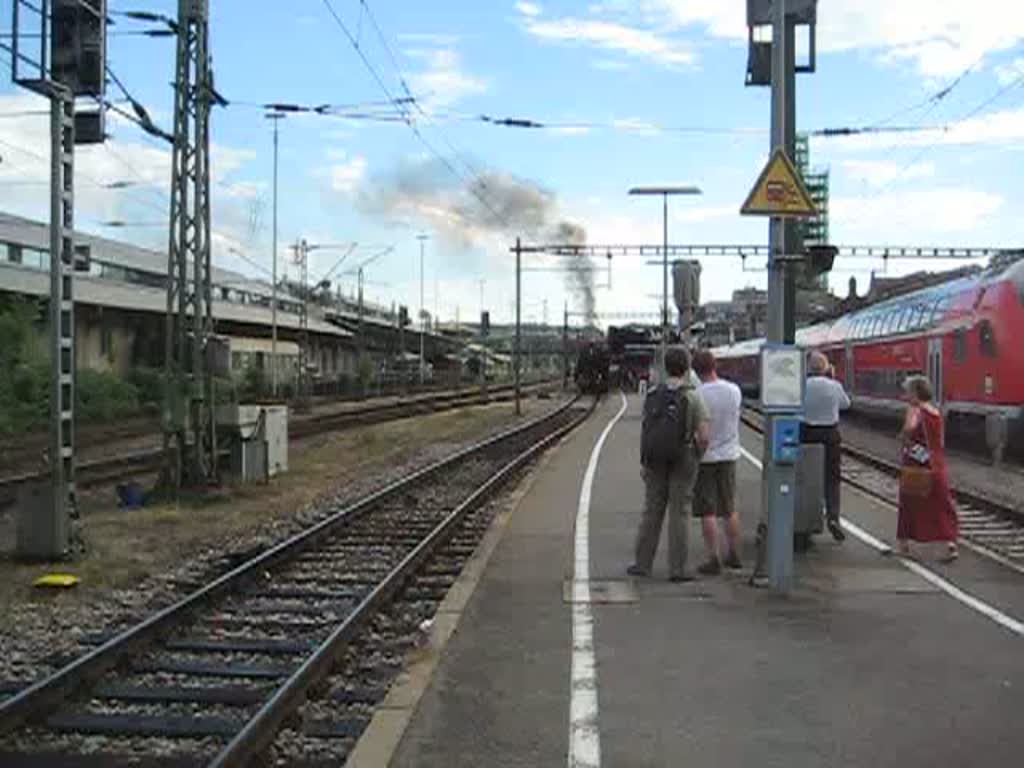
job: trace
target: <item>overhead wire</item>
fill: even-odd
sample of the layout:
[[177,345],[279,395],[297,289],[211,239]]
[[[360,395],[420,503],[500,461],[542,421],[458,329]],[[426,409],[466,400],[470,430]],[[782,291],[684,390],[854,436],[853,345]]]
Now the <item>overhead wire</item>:
[[[400,86],[416,111],[426,120],[430,122],[432,118],[423,108],[419,100],[412,92],[410,88],[396,56],[366,0],[359,0],[361,7],[365,12],[376,32],[377,36],[388,56],[394,69]],[[486,190],[487,184],[481,172],[449,138],[438,128],[438,133],[443,141],[452,153],[481,187]]]
[[[976,117],[986,108],[1013,89],[1024,84],[1024,73],[1021,73],[975,107],[955,121],[947,125],[946,130],[953,130],[958,126],[964,125]],[[905,176],[907,172],[929,152],[935,149],[938,144],[938,140],[926,144],[906,163],[894,177],[880,187],[879,192],[889,189],[894,184]]]
[[[333,5],[330,0],[321,0],[335,22],[349,41],[364,65],[388,100],[398,106],[398,103],[375,66],[369,59],[358,42]],[[407,109],[398,107],[405,115],[405,123],[420,142],[446,169],[462,182],[467,181],[450,160],[437,150],[425,137]],[[506,227],[510,226],[508,219],[495,209],[475,185],[471,184],[467,186],[470,193],[500,222]]]

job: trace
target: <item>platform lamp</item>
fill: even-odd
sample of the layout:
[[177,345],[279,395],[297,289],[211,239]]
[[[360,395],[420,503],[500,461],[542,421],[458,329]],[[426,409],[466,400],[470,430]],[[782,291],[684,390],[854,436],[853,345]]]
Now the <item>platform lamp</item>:
[[629,190],[629,195],[660,195],[663,199],[663,239],[662,262],[663,280],[662,303],[662,332],[660,373],[664,376],[665,355],[667,348],[669,332],[668,267],[668,197],[680,195],[702,195],[700,187],[690,185],[684,186],[644,186],[634,187]]

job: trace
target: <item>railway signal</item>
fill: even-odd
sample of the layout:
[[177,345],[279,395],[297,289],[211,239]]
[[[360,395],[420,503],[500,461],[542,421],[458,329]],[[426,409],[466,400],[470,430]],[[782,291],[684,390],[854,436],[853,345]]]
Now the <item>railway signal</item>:
[[106,78],[106,0],[54,0],[51,5],[15,0],[12,7],[12,81],[50,100],[50,243],[49,348],[51,364],[50,401],[51,422],[49,451],[50,487],[36,489],[34,496],[23,498],[19,504],[18,553],[25,558],[56,559],[69,553],[72,541],[71,520],[76,514],[77,497],[75,479],[75,339],[74,274],[88,259],[87,253],[76,248],[74,241],[74,145],[104,141],[103,109],[76,114],[75,97],[86,96],[103,102]]

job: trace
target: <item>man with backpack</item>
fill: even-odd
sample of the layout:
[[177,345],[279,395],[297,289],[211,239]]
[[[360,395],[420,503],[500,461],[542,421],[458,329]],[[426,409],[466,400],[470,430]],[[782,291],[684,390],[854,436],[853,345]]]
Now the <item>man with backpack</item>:
[[700,458],[709,443],[708,411],[689,378],[690,356],[683,347],[670,347],[665,354],[666,379],[648,393],[644,402],[641,444],[641,461],[645,486],[645,505],[636,538],[634,564],[627,569],[628,574],[634,576],[650,576],[665,514],[668,508],[668,552],[670,581],[677,582],[693,580],[686,570],[689,528],[694,489]]

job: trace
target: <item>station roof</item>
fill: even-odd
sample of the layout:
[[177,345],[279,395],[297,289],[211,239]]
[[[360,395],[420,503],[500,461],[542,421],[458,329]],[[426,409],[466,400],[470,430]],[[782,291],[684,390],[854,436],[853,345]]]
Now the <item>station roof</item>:
[[[166,312],[166,292],[160,288],[81,273],[75,273],[75,302],[130,310],[162,313]],[[157,251],[76,231],[75,244],[89,246],[92,260],[99,263],[131,269],[161,277],[167,274],[167,254]],[[0,211],[0,242],[17,244],[25,248],[49,252],[49,225]],[[49,296],[49,279],[48,272],[24,265],[14,264],[0,259],[0,286],[9,291],[40,297]],[[219,300],[214,291],[213,319],[269,326],[272,322],[272,312],[269,306]],[[226,287],[269,299],[273,294],[272,286],[239,273],[214,267],[211,273],[215,287]],[[310,332],[349,339],[353,333],[311,315],[308,324]],[[296,330],[300,327],[299,315],[278,309],[278,326]],[[293,297],[278,297],[283,301],[299,302]]]
[[[162,314],[166,313],[166,292],[162,289],[96,277],[80,273],[75,276],[75,303]],[[35,268],[0,261],[0,286],[6,291],[43,298],[50,295],[49,273]],[[234,303],[213,298],[213,317],[217,320],[270,326],[273,320],[270,307]],[[343,338],[351,338],[353,333],[310,316],[308,323],[309,332]],[[299,316],[279,311],[277,320],[280,327],[295,330],[300,328]]]

